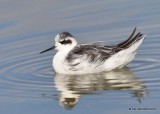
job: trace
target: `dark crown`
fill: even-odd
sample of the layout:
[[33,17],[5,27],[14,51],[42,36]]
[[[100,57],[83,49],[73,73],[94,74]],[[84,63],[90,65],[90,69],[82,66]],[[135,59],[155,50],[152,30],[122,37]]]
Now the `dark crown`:
[[69,37],[73,37],[73,35],[68,32],[62,32],[61,34],[60,32],[60,37],[63,38]]

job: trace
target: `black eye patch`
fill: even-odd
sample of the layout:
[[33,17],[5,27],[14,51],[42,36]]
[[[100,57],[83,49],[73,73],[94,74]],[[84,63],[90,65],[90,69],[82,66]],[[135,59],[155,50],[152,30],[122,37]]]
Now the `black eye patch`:
[[72,42],[72,41],[68,39],[69,40],[64,40],[59,43],[63,44],[71,44]]

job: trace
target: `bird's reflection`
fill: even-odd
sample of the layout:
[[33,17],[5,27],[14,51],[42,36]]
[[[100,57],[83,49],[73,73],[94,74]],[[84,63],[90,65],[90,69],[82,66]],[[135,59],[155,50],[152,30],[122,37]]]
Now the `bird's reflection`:
[[56,74],[55,77],[55,87],[60,91],[59,100],[60,105],[67,109],[72,109],[78,102],[81,95],[86,94],[93,94],[97,92],[99,90],[131,90],[132,92],[132,94],[131,95],[137,98],[139,102],[141,102],[141,98],[146,94],[145,92],[145,88],[144,83],[139,80],[128,68],[124,68],[122,69],[118,69],[108,72],[100,73],[96,74],[80,75],[64,75]]

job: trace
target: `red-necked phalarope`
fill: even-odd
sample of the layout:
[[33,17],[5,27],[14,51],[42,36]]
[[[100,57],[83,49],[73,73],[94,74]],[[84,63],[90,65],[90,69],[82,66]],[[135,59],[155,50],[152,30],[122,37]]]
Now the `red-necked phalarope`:
[[95,73],[104,71],[108,71],[117,68],[121,68],[125,66],[133,60],[136,53],[136,51],[146,36],[146,35],[141,34],[140,32],[135,35],[136,29],[136,27],[130,37],[126,40],[116,45],[104,45],[95,43],[89,44],[79,44],[75,39],[75,37],[68,32],[63,32],[55,36],[55,46],[41,52],[39,53],[43,53],[50,50],[55,49],[59,51],[56,54],[53,58],[53,67],[56,73],[63,74],[78,74]]

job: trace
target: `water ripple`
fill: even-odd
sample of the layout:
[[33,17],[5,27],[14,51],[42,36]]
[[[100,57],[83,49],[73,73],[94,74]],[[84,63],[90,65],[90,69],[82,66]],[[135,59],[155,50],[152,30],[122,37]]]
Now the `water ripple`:
[[[55,90],[53,86],[54,85],[53,78],[54,72],[52,66],[52,57],[55,52],[48,53],[41,55],[38,53],[42,50],[42,46],[47,47],[52,44],[46,44],[49,42],[44,41],[42,37],[33,37],[33,38],[12,42],[2,46],[0,51],[2,59],[0,59],[0,71],[1,75],[0,82],[4,85],[0,89],[2,92],[0,95],[3,99],[5,97],[12,98],[14,95],[14,98],[20,98],[32,99],[30,98],[40,99],[43,94],[57,97],[58,91]],[[146,86],[151,90],[149,91],[159,90],[158,86],[160,85],[160,79],[156,77],[160,70],[160,60],[158,56],[159,52],[160,52],[159,48],[155,45],[148,45],[151,43],[157,43],[157,36],[152,36],[154,37],[145,43],[149,44],[141,47],[136,57],[133,62],[129,65],[130,69],[138,75],[135,77],[140,77],[140,81],[135,82],[143,82],[145,86]],[[92,91],[110,90],[114,90],[118,89],[123,90],[128,83],[120,84],[120,82],[115,83],[108,86],[111,88],[107,88],[105,84],[101,82],[105,81],[103,80],[92,77],[86,81],[82,81],[81,86],[79,83],[74,85],[71,80],[65,80],[61,79],[59,82],[55,82],[55,88],[57,83],[69,83],[69,88],[74,90],[75,89],[79,90],[80,94],[91,94],[92,92],[96,94],[97,93]],[[120,91],[118,98],[122,97],[125,98],[124,93]],[[107,80],[107,84],[111,83],[114,80]],[[91,80],[93,82],[90,86],[87,85]],[[102,81],[97,83],[97,80]],[[79,81],[78,77],[76,81]],[[157,98],[160,95],[156,95]],[[60,87],[60,91],[63,92],[61,89]],[[115,94],[111,92],[110,94]],[[111,98],[116,98],[115,96]],[[123,82],[124,80],[120,80]],[[126,86],[129,88],[131,87]],[[137,93],[134,94],[137,95]]]
[[[2,50],[0,50],[2,59],[0,61],[0,71],[1,75],[0,82],[4,85],[0,89],[2,93],[0,94],[1,98],[5,98],[4,97],[9,99],[13,97],[14,98],[20,98],[29,99],[36,98],[40,100],[40,96],[45,92],[53,92],[53,71],[52,66],[49,60],[51,60],[51,55],[50,57],[46,55],[44,56],[39,54],[40,49],[40,45],[44,42],[40,41],[38,43],[37,38],[31,38],[33,39],[23,40],[19,41],[10,43],[6,45],[3,48],[1,45]],[[45,73],[42,72],[46,71],[45,72]]]
[[[160,54],[159,35],[148,35],[142,46],[140,48],[137,55],[133,62],[129,64],[129,68],[137,75],[133,77],[139,77],[140,79],[133,82],[128,83],[131,84],[140,84],[139,86],[126,86],[129,84],[125,83],[125,80],[119,80],[124,83],[117,82],[116,84],[112,82],[116,80],[107,80],[102,76],[104,78],[99,78],[95,76],[88,76],[81,78],[87,81],[83,80],[80,84],[80,78],[69,77],[65,76],[61,79],[57,81],[57,77],[53,79],[54,72],[52,66],[52,58],[55,52],[51,52],[41,55],[38,53],[46,47],[51,46],[53,42],[48,41],[42,36],[35,36],[28,38],[7,43],[0,46],[0,74],[1,76],[0,81],[1,83],[0,88],[1,92],[0,94],[1,98],[25,98],[29,99],[34,98],[40,100],[44,94],[50,96],[52,99],[52,96],[58,96],[58,91],[56,91],[55,87],[62,93],[68,92],[64,90],[72,90],[73,93],[82,95],[87,94],[96,94],[102,93],[106,90],[126,90],[133,91],[134,87],[143,87],[146,86],[149,91],[153,91],[152,97],[160,97],[157,91],[160,84],[160,79],[158,78],[160,69],[160,60],[158,55]],[[117,92],[118,98],[125,98],[129,96],[121,92]],[[111,92],[106,98],[116,98],[113,94],[115,92]],[[61,88],[62,85],[68,83],[65,87]],[[62,83],[60,86],[56,84]],[[142,83],[145,85],[141,86],[141,84]],[[137,96],[137,93],[133,94]],[[100,27],[104,28],[104,24],[103,26]],[[79,40],[81,39],[76,39]],[[125,72],[120,72],[123,73]],[[127,74],[122,74],[125,75]]]

